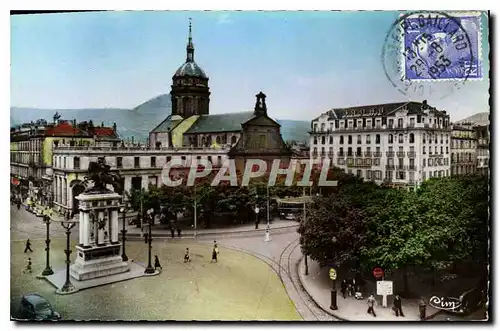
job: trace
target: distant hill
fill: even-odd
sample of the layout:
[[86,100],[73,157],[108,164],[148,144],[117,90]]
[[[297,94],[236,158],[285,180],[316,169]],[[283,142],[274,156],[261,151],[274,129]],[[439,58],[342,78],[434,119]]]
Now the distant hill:
[[489,117],[490,113],[488,112],[481,112],[468,117],[462,120],[456,122],[472,122],[478,125],[489,125]]
[[281,126],[281,132],[282,136],[285,141],[290,140],[294,140],[298,142],[309,142],[309,133],[311,124],[307,121],[289,120],[276,120]]
[[[85,121],[92,120],[96,126],[104,122],[105,126],[110,126],[116,122],[119,135],[124,138],[130,138],[133,136],[135,141],[146,142],[150,131],[171,113],[171,103],[170,94],[162,94],[143,103],[132,109],[105,108],[77,109],[47,109],[27,108],[11,107],[11,125],[19,124],[43,119],[51,121],[56,112],[62,115],[60,119],[69,120]],[[285,141],[290,140],[294,140],[299,142],[308,141],[309,136],[308,132],[310,127],[310,123],[306,121],[284,120],[276,120],[281,126],[282,137]]]

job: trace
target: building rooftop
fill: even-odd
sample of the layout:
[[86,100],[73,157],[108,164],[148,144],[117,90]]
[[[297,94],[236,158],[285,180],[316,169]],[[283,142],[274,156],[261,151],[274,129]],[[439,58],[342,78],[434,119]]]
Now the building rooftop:
[[238,132],[242,130],[241,124],[245,122],[254,116],[254,111],[246,111],[248,112],[228,113],[224,114],[202,115],[199,118],[185,133],[186,134],[202,133],[225,132]]

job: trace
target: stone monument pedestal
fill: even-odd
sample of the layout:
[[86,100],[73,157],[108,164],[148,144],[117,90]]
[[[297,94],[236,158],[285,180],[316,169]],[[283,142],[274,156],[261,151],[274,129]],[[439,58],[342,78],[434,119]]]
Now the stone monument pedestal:
[[76,247],[77,253],[77,257],[74,264],[70,268],[70,273],[71,277],[81,281],[122,273],[129,271],[130,267],[128,263],[122,261],[121,254],[121,244],[118,240],[118,211],[123,196],[113,192],[99,192],[85,192],[76,197],[80,203],[79,243]]

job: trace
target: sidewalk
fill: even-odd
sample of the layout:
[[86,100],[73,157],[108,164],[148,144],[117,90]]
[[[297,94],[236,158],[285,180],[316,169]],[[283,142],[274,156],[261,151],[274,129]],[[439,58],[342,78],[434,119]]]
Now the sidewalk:
[[[418,299],[403,299],[403,305],[402,309],[405,317],[396,317],[392,307],[393,296],[389,296],[387,300],[387,308],[382,308],[382,296],[376,296],[377,304],[374,309],[377,317],[367,314],[367,295],[361,300],[357,300],[352,297],[343,298],[340,289],[340,278],[337,282],[337,302],[338,310],[334,311],[330,309],[331,297],[331,290],[332,282],[329,278],[328,271],[328,267],[320,269],[319,264],[309,258],[308,263],[309,274],[305,276],[305,264],[303,258],[299,264],[298,269],[299,277],[301,284],[318,306],[333,316],[342,320],[353,321],[420,321],[419,314]],[[441,311],[427,305],[426,313],[427,321],[443,311]],[[424,298],[427,303],[429,298]]]
[[[255,229],[255,223],[249,223],[221,228],[207,229],[200,229],[196,231],[196,236],[200,237],[227,234],[239,234],[246,233],[251,234],[251,233],[264,235],[267,225],[265,222],[260,224],[258,229]],[[270,225],[270,233],[297,227],[299,224],[295,221],[274,219]],[[171,233],[170,229],[167,225],[158,223],[152,226],[152,232],[153,238],[158,237],[171,237]],[[127,236],[141,236],[141,229],[135,226],[127,225]],[[181,232],[182,238],[194,238],[195,230],[184,230]],[[147,226],[144,227],[144,233],[148,230]],[[174,238],[178,238],[176,231]],[[121,229],[121,219],[119,225]]]

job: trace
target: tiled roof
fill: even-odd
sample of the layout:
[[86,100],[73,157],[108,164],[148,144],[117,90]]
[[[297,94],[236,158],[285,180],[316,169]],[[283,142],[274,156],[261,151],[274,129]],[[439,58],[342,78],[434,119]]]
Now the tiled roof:
[[242,130],[241,124],[245,122],[254,116],[253,110],[248,112],[229,113],[223,114],[203,115],[192,125],[190,129],[185,132],[185,134],[201,133],[222,132],[233,132]]
[[97,136],[101,136],[114,137],[116,136],[114,130],[113,132],[113,128],[107,127],[95,127],[93,131],[94,131],[93,134]]
[[165,132],[169,132],[175,128],[183,119],[179,117],[177,119],[177,117],[173,119],[171,114],[167,118],[154,128],[151,132],[154,133]]
[[88,134],[81,130],[72,126],[69,122],[61,122],[55,126],[50,128],[45,132],[46,136],[76,136],[83,135],[87,136]]

